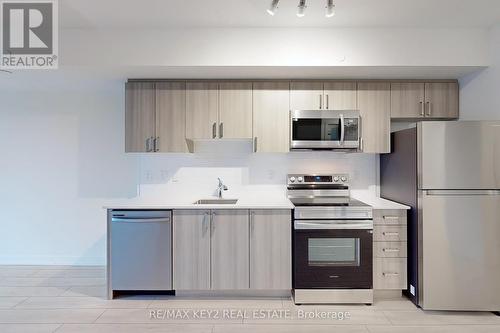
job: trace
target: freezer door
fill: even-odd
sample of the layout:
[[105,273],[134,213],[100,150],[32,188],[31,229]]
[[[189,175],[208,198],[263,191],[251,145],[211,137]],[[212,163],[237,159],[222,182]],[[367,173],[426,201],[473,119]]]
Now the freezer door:
[[465,121],[437,122],[436,121],[418,123],[418,165],[419,189],[500,189],[500,121],[491,122],[481,121]]
[[421,191],[419,197],[422,214],[420,214],[419,228],[421,245],[421,253],[419,269],[420,276],[419,283],[419,304],[426,310],[457,310],[500,311],[500,191]]

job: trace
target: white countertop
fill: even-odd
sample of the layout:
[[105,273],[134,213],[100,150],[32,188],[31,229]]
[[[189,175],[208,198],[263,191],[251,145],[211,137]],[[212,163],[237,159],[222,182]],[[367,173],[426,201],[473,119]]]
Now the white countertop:
[[389,200],[378,197],[360,197],[352,196],[356,199],[369,205],[374,209],[401,209],[408,210],[412,208],[410,207],[402,204]]
[[[138,198],[121,200],[104,204],[104,209],[293,209],[294,205],[286,198],[261,198],[257,197],[239,199],[236,204],[214,204],[204,205],[192,203],[196,200],[182,201],[176,201]],[[377,197],[353,197],[371,206],[375,209],[409,209],[411,207],[388,200]],[[228,197],[227,199],[232,199]]]

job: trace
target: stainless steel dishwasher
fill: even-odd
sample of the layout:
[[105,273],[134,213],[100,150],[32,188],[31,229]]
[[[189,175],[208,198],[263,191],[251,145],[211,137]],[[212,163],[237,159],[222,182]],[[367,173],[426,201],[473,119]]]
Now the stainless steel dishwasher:
[[116,293],[122,291],[172,291],[172,211],[168,210],[108,210],[108,297],[113,298]]

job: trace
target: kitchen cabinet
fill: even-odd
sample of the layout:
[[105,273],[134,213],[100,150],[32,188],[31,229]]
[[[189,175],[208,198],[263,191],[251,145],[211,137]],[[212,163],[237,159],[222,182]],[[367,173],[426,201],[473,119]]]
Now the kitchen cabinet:
[[255,152],[288,152],[289,148],[290,132],[289,127],[290,119],[289,112],[290,108],[289,103],[289,81],[268,81],[264,82],[253,82],[253,129]]
[[125,148],[126,152],[187,152],[187,145],[185,141],[185,130],[183,125],[185,122],[185,82],[160,82],[156,83],[142,82],[127,82],[126,87],[125,135]]
[[173,215],[173,285],[175,290],[206,290],[210,289],[210,210],[174,210]]
[[250,289],[269,289],[282,290],[291,289],[291,214],[290,210],[250,210]]
[[368,153],[390,153],[390,122],[391,102],[390,83],[386,82],[358,82],[357,100],[361,118],[361,151]]
[[219,122],[218,115],[219,104],[218,103],[218,82],[213,82],[206,81],[202,82],[186,82],[186,138],[195,139],[209,139],[217,137],[218,123]]
[[175,290],[286,290],[291,289],[291,213],[290,209],[278,210],[260,210],[226,209],[173,210],[173,286]]
[[221,82],[219,85],[219,138],[252,138],[252,82]]
[[373,216],[374,225],[373,236],[373,281],[374,289],[391,290],[405,290],[407,287],[407,211],[395,209],[391,210],[385,210],[373,209]]
[[249,289],[249,221],[248,210],[212,210],[211,231],[211,290],[226,290]]
[[426,117],[442,119],[457,119],[459,116],[459,94],[458,83],[439,83],[425,83],[425,98],[426,108],[425,113]]
[[391,84],[391,118],[398,119],[455,119],[459,116],[458,93],[458,83],[454,82],[432,82],[428,83],[418,82],[397,82]]
[[185,105],[186,101],[185,92],[185,82],[160,82],[156,84],[156,138],[154,146],[156,152],[188,152],[185,131],[185,122],[186,110]]
[[294,81],[291,83],[290,98],[290,110],[353,110],[357,109],[357,101],[356,97],[357,93],[356,82],[328,81],[324,82],[312,81]]
[[326,107],[326,109],[333,110],[357,110],[357,82],[350,82],[332,81],[330,82],[324,82],[324,92]]
[[151,151],[152,143],[155,136],[155,87],[154,83],[142,82],[128,82],[125,86],[125,148],[126,152],[146,152]]

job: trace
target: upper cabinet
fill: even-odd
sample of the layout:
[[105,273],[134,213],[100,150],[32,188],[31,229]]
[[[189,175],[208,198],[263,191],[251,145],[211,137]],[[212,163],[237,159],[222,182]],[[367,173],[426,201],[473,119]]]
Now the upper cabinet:
[[253,87],[253,129],[255,152],[283,152],[285,153],[289,151],[289,140],[290,136],[289,127],[289,109],[289,81],[265,81],[263,82],[254,82]]
[[187,152],[187,145],[185,141],[185,133],[184,126],[178,126],[185,123],[185,82],[160,82],[156,83],[140,82],[127,82],[126,87],[125,135],[125,148],[126,152]]
[[252,138],[252,82],[221,82],[219,85],[219,138]]
[[186,138],[191,139],[239,138],[252,138],[252,82],[238,82],[232,81],[224,82],[204,81],[202,82],[186,82],[186,120],[185,124],[186,132]]
[[143,82],[128,82],[125,87],[125,94],[126,98],[125,105],[125,152],[149,152],[153,151],[153,143],[155,136],[155,84]]
[[324,82],[324,90],[325,106],[327,110],[357,110],[357,82],[333,82]]
[[162,82],[156,84],[156,139],[154,145],[156,152],[187,152],[188,149],[185,138],[185,125],[186,110],[185,105],[186,101],[185,94],[185,82]]
[[186,138],[195,139],[208,139],[217,137],[218,125],[219,120],[218,116],[219,112],[218,83],[206,81],[204,82],[186,82],[186,121],[185,125],[186,131]]
[[291,83],[290,98],[290,110],[352,110],[357,109],[357,93],[356,82],[350,82],[328,81],[324,82],[310,81],[295,81]]
[[358,82],[358,107],[360,111],[361,119],[361,127],[362,131],[361,138],[361,150],[366,153],[390,153],[390,121],[391,103],[390,84],[385,82]]
[[391,84],[391,118],[398,119],[457,119],[459,116],[458,93],[458,83],[454,82],[435,82],[429,83],[407,82],[396,82]]

